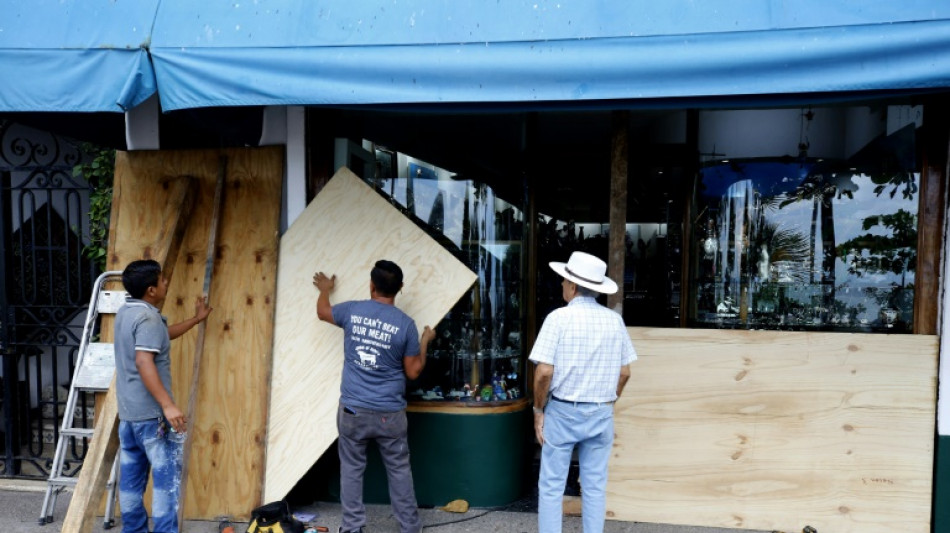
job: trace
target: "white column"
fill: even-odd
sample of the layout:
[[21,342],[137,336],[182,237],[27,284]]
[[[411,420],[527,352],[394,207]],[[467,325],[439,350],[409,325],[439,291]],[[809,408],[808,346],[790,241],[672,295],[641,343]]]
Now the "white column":
[[285,160],[283,182],[281,218],[280,226],[282,234],[303,211],[306,206],[306,153],[305,108],[300,106],[269,106],[264,109],[262,133],[259,145],[285,145]]
[[160,109],[158,95],[156,93],[139,105],[125,113],[126,145],[128,150],[160,150],[159,131],[159,121]]
[[306,117],[305,108],[301,106],[287,106],[287,136],[285,189],[284,194],[286,215],[282,231],[288,227],[306,208],[307,163],[306,158]]

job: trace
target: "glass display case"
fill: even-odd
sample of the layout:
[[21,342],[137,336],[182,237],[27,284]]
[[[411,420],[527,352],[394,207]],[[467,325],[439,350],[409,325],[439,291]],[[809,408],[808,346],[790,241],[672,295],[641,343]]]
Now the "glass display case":
[[501,198],[489,184],[473,179],[463,179],[451,172],[401,154],[377,149],[377,174],[371,184],[477,274],[477,281],[438,325],[435,338],[430,345],[426,367],[420,377],[407,385],[407,400],[420,402],[471,402],[483,405],[499,405],[525,397],[523,323],[524,218],[520,198]]

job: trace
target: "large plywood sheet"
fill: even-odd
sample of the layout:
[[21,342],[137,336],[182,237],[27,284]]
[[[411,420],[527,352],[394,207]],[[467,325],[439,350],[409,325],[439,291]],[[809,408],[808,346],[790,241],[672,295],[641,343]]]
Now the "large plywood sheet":
[[[198,384],[185,510],[186,519],[211,519],[225,515],[244,519],[261,500],[269,375],[272,344],[283,155],[282,147],[250,149],[136,152],[119,154],[116,171],[117,194],[115,199],[110,269],[121,270],[129,261],[154,255],[153,243],[160,239],[173,191],[170,186],[177,177],[190,176],[196,185],[194,203],[183,234],[163,312],[171,325],[194,315],[194,300],[202,293],[214,193],[221,156],[226,156],[225,198],[216,250],[211,304],[214,310],[207,321],[201,379]],[[193,330],[172,342],[173,391],[177,404],[183,409],[188,405],[197,331]]]
[[395,261],[404,270],[404,289],[396,297],[396,304],[413,318],[421,329],[425,325],[435,326],[475,281],[475,274],[347,169],[341,168],[281,239],[275,326],[273,372],[267,442],[267,455],[264,500],[271,501],[283,498],[338,436],[335,420],[342,366],[342,329],[317,320],[315,308],[318,293],[312,283],[313,273],[320,271],[338,276],[335,288],[330,303],[369,298],[369,273],[376,260],[385,259]]
[[619,520],[770,530],[799,531],[808,523],[819,531],[928,533],[930,528],[937,357],[936,336],[629,328],[640,358],[632,367],[632,377],[616,409],[616,438],[608,485],[608,517]]

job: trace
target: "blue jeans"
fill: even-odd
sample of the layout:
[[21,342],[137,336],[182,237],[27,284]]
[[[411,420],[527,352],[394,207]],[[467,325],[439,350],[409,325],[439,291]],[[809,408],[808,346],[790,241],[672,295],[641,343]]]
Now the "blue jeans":
[[545,407],[541,461],[538,485],[539,498],[538,507],[538,519],[539,533],[560,533],[562,529],[562,502],[573,450],[577,446],[580,471],[580,480],[582,499],[582,520],[584,533],[602,533],[606,514],[605,494],[608,462],[613,444],[613,404],[567,403],[551,399]]
[[399,524],[401,533],[419,533],[423,529],[414,492],[407,435],[408,428],[405,410],[388,413],[358,408],[345,408],[341,403],[338,409],[337,422],[339,433],[338,447],[341,466],[341,506],[342,514],[341,527],[343,531],[359,530],[366,522],[363,500],[363,477],[367,462],[366,446],[370,440],[375,440],[387,472],[389,492],[394,517]]
[[119,500],[123,533],[148,533],[148,516],[145,509],[143,498],[150,470],[153,478],[152,513],[154,533],[178,533],[177,515],[178,511],[184,435],[173,432],[167,422],[163,424],[160,419],[132,422],[120,421],[118,430],[120,442]]

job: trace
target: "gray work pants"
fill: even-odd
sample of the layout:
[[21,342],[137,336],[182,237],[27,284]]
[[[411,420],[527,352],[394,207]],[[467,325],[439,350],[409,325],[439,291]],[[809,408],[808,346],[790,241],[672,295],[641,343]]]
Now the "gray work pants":
[[363,479],[367,461],[366,447],[370,440],[375,440],[387,472],[390,499],[394,516],[400,526],[401,533],[420,533],[422,528],[415,496],[409,458],[406,411],[402,410],[394,412],[379,412],[358,408],[345,408],[341,402],[338,410],[337,423],[339,434],[338,449],[340,458],[342,526],[342,531],[357,530],[365,525],[366,521],[363,499]]

